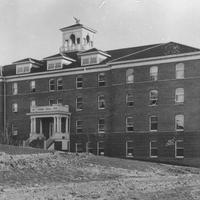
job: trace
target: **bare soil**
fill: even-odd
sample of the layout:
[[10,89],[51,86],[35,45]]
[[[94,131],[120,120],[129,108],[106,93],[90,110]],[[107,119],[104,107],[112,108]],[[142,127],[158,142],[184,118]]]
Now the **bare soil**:
[[131,199],[138,200],[138,199],[145,200],[171,200],[175,199],[186,200],[200,199],[200,169],[187,167],[175,166],[146,162],[120,159],[96,156],[89,154],[78,154],[54,152],[50,153],[18,154],[17,155],[0,152],[0,200],[61,200],[92,200],[96,199],[101,200],[127,200]]

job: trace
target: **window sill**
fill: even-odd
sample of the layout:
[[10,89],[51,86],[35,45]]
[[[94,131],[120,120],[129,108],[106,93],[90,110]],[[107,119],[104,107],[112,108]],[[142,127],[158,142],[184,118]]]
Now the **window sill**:
[[135,156],[127,155],[126,154],[126,158],[133,158]]
[[105,110],[105,108],[98,108],[98,110]]
[[100,134],[104,134],[106,132],[104,131],[105,132],[101,131],[97,133]]
[[184,105],[184,102],[175,102],[175,105]]
[[150,156],[150,158],[158,158],[158,156]]
[[83,111],[83,109],[76,109],[77,112]]
[[158,132],[158,130],[149,130],[151,133]]
[[149,105],[149,107],[155,107],[159,105],[157,104],[153,104],[155,105]]
[[184,159],[184,156],[177,156],[174,158],[180,159]]

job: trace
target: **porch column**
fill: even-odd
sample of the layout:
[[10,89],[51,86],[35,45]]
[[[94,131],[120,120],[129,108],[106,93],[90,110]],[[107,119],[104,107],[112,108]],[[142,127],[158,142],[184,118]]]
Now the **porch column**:
[[61,131],[61,116],[58,116],[57,119],[57,132],[60,133]]
[[40,119],[40,134],[42,134],[42,119]]
[[57,131],[57,117],[55,116],[52,118],[54,119],[53,126],[53,136]]
[[66,118],[66,125],[65,128],[66,126],[65,132],[68,133],[68,115]]
[[36,117],[31,117],[31,133],[36,133]]

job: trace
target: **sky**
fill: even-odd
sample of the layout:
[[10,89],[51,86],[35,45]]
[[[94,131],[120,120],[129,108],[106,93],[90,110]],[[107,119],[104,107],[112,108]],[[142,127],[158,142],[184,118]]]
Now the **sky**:
[[73,16],[79,18],[81,23],[98,31],[94,43],[95,47],[103,50],[107,50],[137,46],[167,42],[172,41],[200,48],[200,0],[0,0],[0,65],[10,64],[15,61],[29,57],[40,59],[58,53],[61,45],[61,36],[60,28],[71,25],[75,23]]

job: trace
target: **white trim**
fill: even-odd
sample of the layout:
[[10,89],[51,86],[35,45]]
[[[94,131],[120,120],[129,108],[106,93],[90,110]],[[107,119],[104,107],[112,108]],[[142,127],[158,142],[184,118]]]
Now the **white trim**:
[[[133,142],[133,140],[126,140],[126,157],[129,158],[133,158],[134,156],[135,155],[129,156],[128,153],[128,148],[129,150],[128,146],[128,142],[134,143]],[[133,145],[131,149],[133,149],[133,155],[134,153],[134,148]]]
[[[158,130],[158,116],[156,115],[153,115],[149,116],[149,131],[152,132],[157,132]],[[151,130],[151,117],[157,117],[157,129],[155,130]]]

